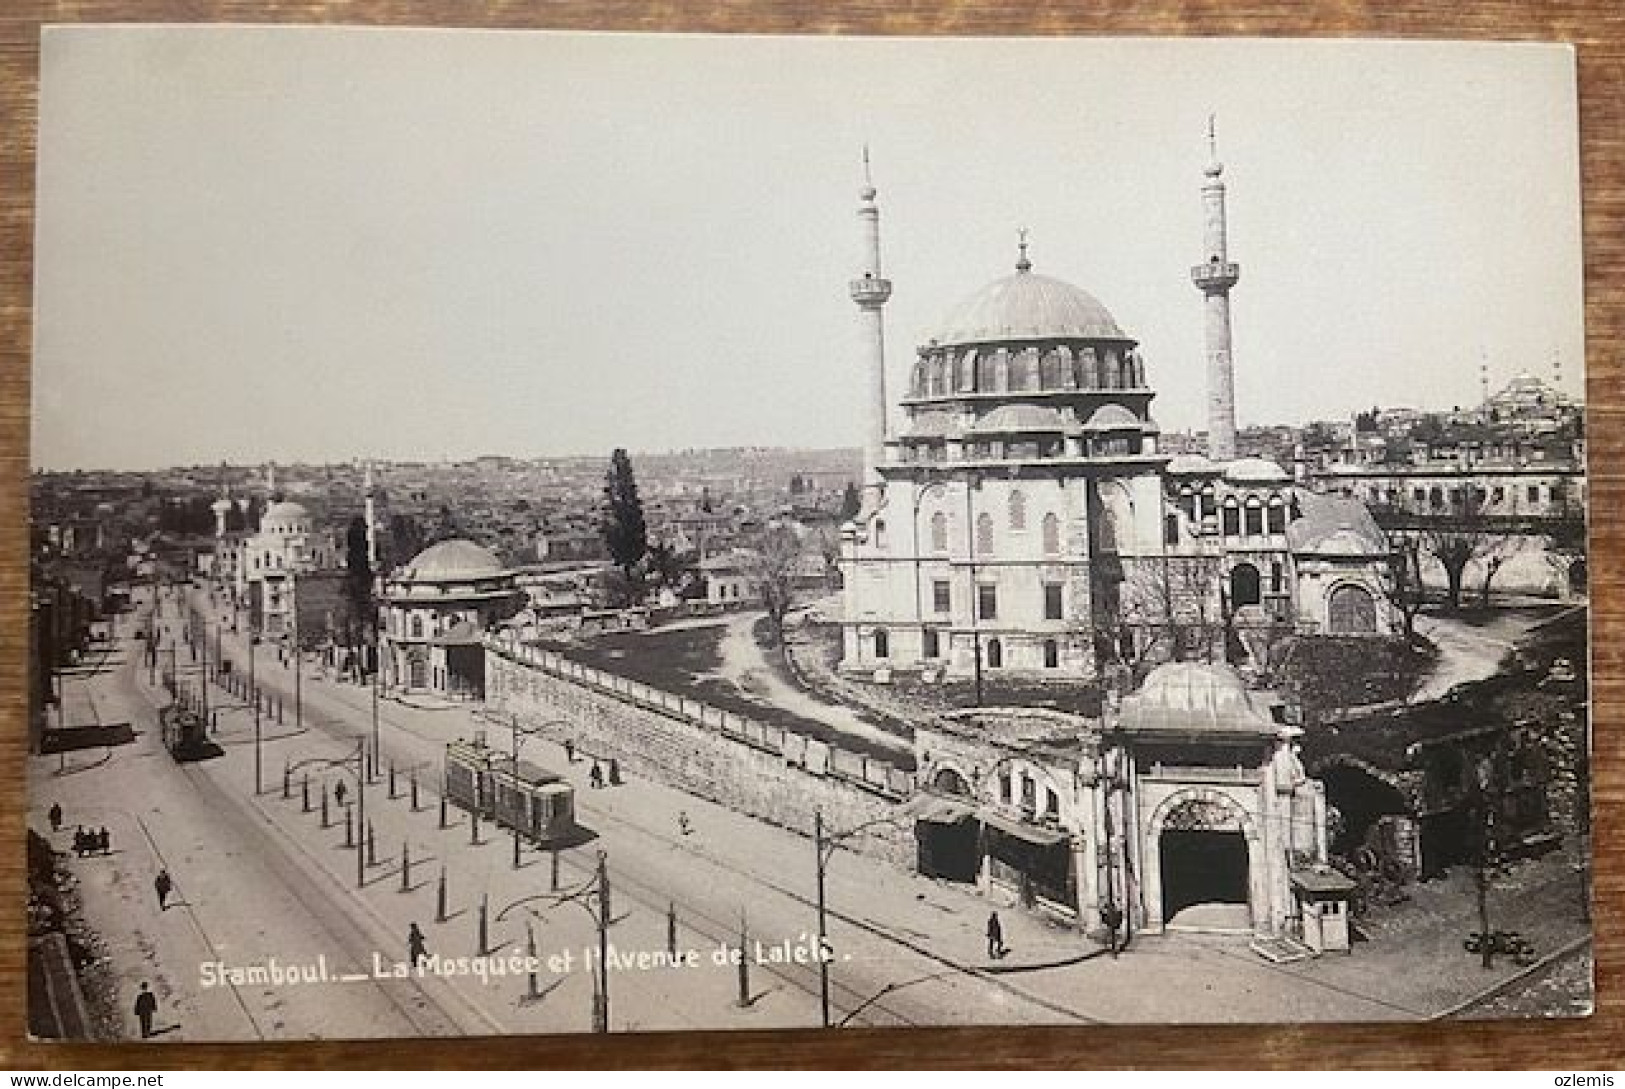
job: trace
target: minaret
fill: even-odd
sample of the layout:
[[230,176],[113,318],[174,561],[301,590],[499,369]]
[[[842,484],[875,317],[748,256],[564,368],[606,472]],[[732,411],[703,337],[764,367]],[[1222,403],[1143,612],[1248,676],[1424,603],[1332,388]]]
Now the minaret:
[[265,487],[267,494],[267,502],[275,501],[277,496],[276,477],[276,468],[274,462],[268,462],[265,475]]
[[879,467],[884,460],[888,413],[885,376],[883,309],[891,294],[891,283],[883,278],[880,251],[879,210],[875,199],[877,194],[870,177],[868,149],[864,148],[864,185],[860,191],[859,218],[863,229],[864,247],[861,277],[850,281],[850,294],[860,311],[860,325],[864,347],[867,394],[866,402],[863,463],[864,506],[871,510],[878,502],[881,479]]
[[377,528],[375,502],[375,486],[372,463],[368,460],[365,464],[364,475],[364,515],[366,526],[368,562],[371,569],[376,572],[379,559],[377,545]]
[[1206,262],[1191,268],[1192,281],[1204,293],[1208,390],[1208,455],[1215,461],[1229,461],[1236,457],[1234,390],[1229,292],[1239,279],[1239,265],[1228,261],[1224,184],[1221,179],[1223,167],[1217,158],[1214,120],[1210,114],[1208,130],[1210,161],[1205,170],[1206,180],[1202,187],[1207,255]]

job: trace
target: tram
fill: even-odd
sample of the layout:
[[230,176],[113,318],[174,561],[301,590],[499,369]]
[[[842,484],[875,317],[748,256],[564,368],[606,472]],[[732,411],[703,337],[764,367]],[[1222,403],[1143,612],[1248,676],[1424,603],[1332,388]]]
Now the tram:
[[221,750],[208,738],[205,721],[195,712],[171,704],[160,711],[160,722],[163,744],[175,762],[188,762],[220,755]]
[[573,787],[557,774],[525,760],[514,761],[510,755],[487,746],[481,737],[472,742],[458,741],[447,743],[444,768],[446,798],[456,805],[521,834],[540,845],[555,845],[570,840],[577,832],[574,816]]

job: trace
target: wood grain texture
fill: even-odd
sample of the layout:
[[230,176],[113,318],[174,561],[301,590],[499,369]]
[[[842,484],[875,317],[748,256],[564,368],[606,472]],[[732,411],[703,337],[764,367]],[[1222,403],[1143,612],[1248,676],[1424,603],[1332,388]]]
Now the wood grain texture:
[[[0,858],[0,1064],[9,1068],[550,1067],[568,1066],[843,1067],[1510,1067],[1588,1069],[1625,1066],[1625,738],[1619,724],[1625,701],[1625,519],[1625,368],[1618,357],[1625,320],[1625,6],[1614,0],[1464,0],[1449,6],[1414,0],[1332,0],[1302,7],[1291,0],[1034,0],[789,0],[682,4],[672,0],[440,0],[436,4],[409,0],[6,0],[0,14],[0,391],[0,841],[9,847]],[[32,221],[39,26],[47,22],[292,22],[682,31],[907,34],[1348,36],[1553,40],[1577,45],[1580,90],[1591,452],[1596,884],[1597,1016],[1575,1022],[1369,1026],[966,1029],[639,1035],[604,1041],[584,1036],[288,1045],[44,1046],[25,1042],[23,860],[27,498]]]

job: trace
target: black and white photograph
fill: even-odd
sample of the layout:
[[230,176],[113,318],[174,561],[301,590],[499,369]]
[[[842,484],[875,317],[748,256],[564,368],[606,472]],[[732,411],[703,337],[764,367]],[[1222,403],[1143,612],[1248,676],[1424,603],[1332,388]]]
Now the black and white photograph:
[[32,388],[27,852],[28,1028],[35,1039],[194,1042],[929,1026],[1381,1022],[1587,1017],[1593,1011],[1585,355],[1575,54],[1567,45],[1357,40],[797,37],[315,27],[87,25],[45,28],[40,55]]

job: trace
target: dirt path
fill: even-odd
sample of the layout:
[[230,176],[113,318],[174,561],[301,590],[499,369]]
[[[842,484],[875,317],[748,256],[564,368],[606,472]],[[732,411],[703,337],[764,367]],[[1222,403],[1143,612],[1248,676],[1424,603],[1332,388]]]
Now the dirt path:
[[1486,679],[1497,672],[1503,658],[1542,618],[1532,614],[1509,612],[1476,626],[1456,618],[1432,616],[1418,616],[1415,630],[1436,644],[1439,655],[1431,673],[1412,698],[1414,702],[1423,702],[1440,698],[1457,685]]
[[820,723],[841,734],[861,738],[898,754],[911,753],[910,747],[892,734],[865,721],[849,708],[819,700],[783,680],[767,660],[753,633],[754,624],[765,614],[759,612],[734,614],[726,623],[726,632],[719,646],[721,662],[713,677],[732,684],[747,696]]

